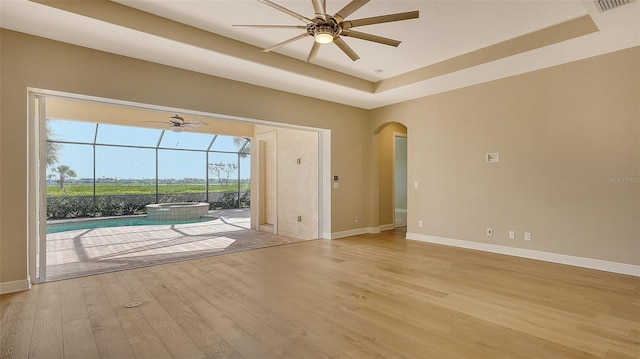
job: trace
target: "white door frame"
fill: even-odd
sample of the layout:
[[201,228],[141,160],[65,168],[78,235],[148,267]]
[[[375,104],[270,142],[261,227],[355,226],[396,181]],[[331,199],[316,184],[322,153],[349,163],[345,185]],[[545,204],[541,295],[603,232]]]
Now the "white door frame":
[[47,263],[46,252],[46,150],[46,97],[29,90],[28,97],[28,138],[29,144],[27,154],[27,176],[28,180],[27,187],[27,246],[28,250],[27,265],[29,283],[37,283],[46,281],[46,267]]

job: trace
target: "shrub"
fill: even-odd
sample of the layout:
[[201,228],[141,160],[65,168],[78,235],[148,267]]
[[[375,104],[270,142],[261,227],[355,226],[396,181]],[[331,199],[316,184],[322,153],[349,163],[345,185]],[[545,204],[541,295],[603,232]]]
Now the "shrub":
[[[157,197],[153,194],[118,194],[116,195],[99,195],[94,197],[89,195],[77,196],[60,195],[56,196],[47,196],[47,218],[56,219],[72,218],[94,216],[116,216],[123,215],[144,214],[147,204],[155,203]],[[210,209],[226,209],[238,207],[238,192],[210,192],[209,197]],[[206,193],[166,193],[157,195],[159,203],[178,202],[206,202]],[[250,206],[250,191],[244,191],[240,197],[240,208],[246,208]]]
[[47,199],[47,217],[57,219],[93,216],[94,212],[93,196],[49,196]]

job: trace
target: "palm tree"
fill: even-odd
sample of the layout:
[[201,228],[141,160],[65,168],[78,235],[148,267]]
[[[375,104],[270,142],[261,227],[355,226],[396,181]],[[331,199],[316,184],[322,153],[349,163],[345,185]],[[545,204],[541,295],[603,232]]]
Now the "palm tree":
[[241,152],[239,152],[241,158],[246,158],[250,153],[251,148],[251,144],[248,138],[242,137],[233,137],[234,146],[235,144]]
[[53,178],[57,177],[57,180],[59,184],[61,190],[62,190],[64,186],[64,182],[68,179],[66,178],[71,178],[76,177],[77,173],[73,170],[67,165],[60,165],[53,170],[54,173],[48,176],[49,178]]
[[53,142],[55,135],[52,129],[48,125],[50,120],[46,120],[46,167],[51,167],[60,160],[58,156],[61,145],[59,143]]

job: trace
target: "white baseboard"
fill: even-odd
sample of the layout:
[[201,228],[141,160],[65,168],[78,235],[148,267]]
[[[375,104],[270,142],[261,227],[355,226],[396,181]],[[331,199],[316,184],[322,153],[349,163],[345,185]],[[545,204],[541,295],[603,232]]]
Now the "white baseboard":
[[330,234],[330,239],[335,239],[353,236],[365,234],[373,234],[380,233],[380,228],[378,227],[362,227],[364,228],[360,228],[344,231],[338,232],[334,232]]
[[28,278],[26,279],[8,282],[0,282],[0,295],[5,294],[23,291],[30,290],[31,286],[30,280]]
[[390,224],[380,225],[380,231],[384,231],[396,229],[395,228],[394,222]]
[[419,241],[488,252],[544,261],[581,267],[622,274],[640,277],[640,266],[628,264],[574,256],[538,251],[534,250],[510,247],[485,243],[454,239],[411,233],[407,233],[406,238]]

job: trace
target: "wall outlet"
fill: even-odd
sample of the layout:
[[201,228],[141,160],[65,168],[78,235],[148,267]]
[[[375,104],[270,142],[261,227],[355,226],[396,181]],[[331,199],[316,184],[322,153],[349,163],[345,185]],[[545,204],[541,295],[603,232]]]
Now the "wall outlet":
[[489,163],[495,163],[499,162],[499,152],[494,152],[492,153],[486,153],[486,162]]
[[508,236],[509,234],[509,239],[515,239],[515,231],[509,231]]
[[356,224],[357,223],[358,223],[360,219],[359,216],[355,216],[354,220]]
[[532,239],[532,236],[530,232],[525,232],[524,236],[524,240],[529,241],[533,240]]
[[419,220],[418,222],[418,226],[421,227],[423,227],[423,220]]
[[486,234],[487,236],[491,236],[493,235],[493,231],[492,228],[487,228],[486,230]]

